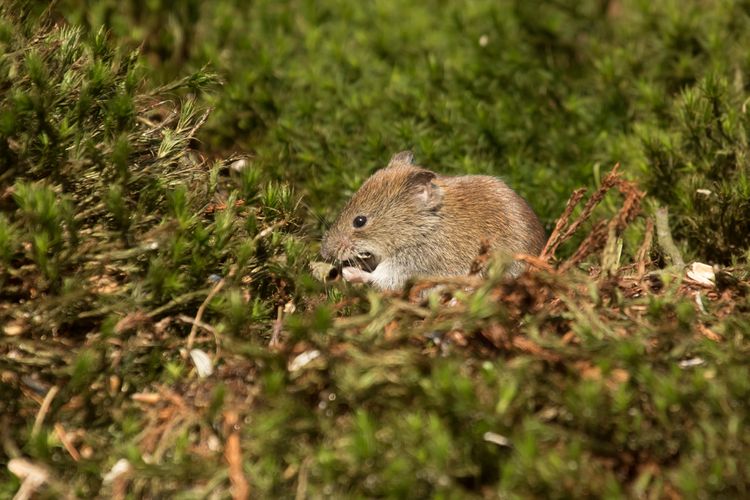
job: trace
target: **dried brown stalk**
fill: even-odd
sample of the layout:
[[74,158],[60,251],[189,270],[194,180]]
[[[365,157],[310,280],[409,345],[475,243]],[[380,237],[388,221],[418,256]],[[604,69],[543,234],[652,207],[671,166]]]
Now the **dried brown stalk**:
[[198,329],[198,325],[202,323],[202,317],[208,304],[214,297],[221,290],[225,284],[225,278],[221,278],[211,290],[203,302],[199,307],[193,322],[187,341],[186,352],[189,352],[192,348]]
[[[542,257],[549,258],[554,257],[554,253],[561,243],[567,241],[590,216],[612,187],[614,187],[620,183],[621,179],[618,172],[620,164],[618,162],[609,173],[604,178],[600,186],[597,190],[589,199],[586,203],[580,215],[563,232],[562,229],[551,235],[550,240],[542,253]],[[580,189],[575,191],[558,223],[556,229],[558,224],[562,227],[567,221],[573,209],[583,196]]]
[[617,173],[618,164],[605,178],[601,186],[588,201],[578,219],[571,224],[562,236],[562,241],[568,239],[592,213],[595,208],[603,199],[606,194],[612,187],[616,187],[624,197],[623,205],[615,216],[608,221],[598,221],[573,255],[560,266],[560,271],[564,272],[579,263],[589,255],[604,248],[610,234],[614,237],[619,237],[625,229],[635,218],[640,212],[640,205],[645,193],[637,189],[635,184],[621,178]]
[[41,429],[42,424],[46,415],[48,412],[52,402],[59,391],[59,388],[56,386],[52,386],[47,393],[44,399],[36,416],[32,429],[31,433],[32,437],[37,435]]
[[54,426],[55,432],[60,441],[73,460],[77,462],[80,461],[81,456],[77,449],[73,445],[68,438],[67,432],[65,430],[62,424],[58,422]]
[[244,474],[243,470],[242,457],[240,445],[240,438],[238,426],[239,420],[239,415],[233,411],[226,411],[224,414],[224,425],[225,433],[228,434],[225,446],[225,451],[224,455],[229,468],[229,476],[232,486],[232,496],[234,500],[243,500],[249,498],[250,490],[250,486]]
[[653,240],[654,226],[654,222],[652,218],[648,218],[646,222],[646,228],[643,241],[636,255],[636,259],[638,272],[639,281],[645,275]]
[[548,260],[553,256],[559,245],[562,241],[562,233],[564,228],[568,223],[571,215],[574,209],[586,193],[586,188],[579,188],[572,194],[568,201],[565,209],[562,215],[557,219],[556,224],[540,256],[541,259]]

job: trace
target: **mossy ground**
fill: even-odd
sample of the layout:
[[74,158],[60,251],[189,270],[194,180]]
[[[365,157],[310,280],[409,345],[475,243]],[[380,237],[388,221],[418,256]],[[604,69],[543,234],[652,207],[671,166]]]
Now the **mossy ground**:
[[[0,497],[31,490],[41,497],[358,497],[746,497],[750,492],[750,364],[750,161],[748,157],[750,8],[742,1],[424,2],[165,2],[18,2],[0,7],[0,404]],[[554,238],[553,248],[516,282],[503,281],[499,262],[488,278],[441,282],[439,293],[423,294],[436,283],[418,283],[400,295],[317,281],[311,270],[326,221],[369,174],[405,147],[413,149],[419,162],[441,172],[499,174],[529,199]],[[714,284],[699,284],[675,263],[677,255],[718,266]],[[668,208],[676,249],[664,243],[652,224],[660,207]],[[210,359],[214,372],[203,378],[197,368],[197,348]],[[566,202],[581,185],[591,192],[566,213]]]

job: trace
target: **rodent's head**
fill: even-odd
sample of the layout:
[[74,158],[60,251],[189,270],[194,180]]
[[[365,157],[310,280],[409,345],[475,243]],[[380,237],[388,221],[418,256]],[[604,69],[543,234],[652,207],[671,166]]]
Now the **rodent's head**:
[[380,262],[407,247],[417,247],[424,236],[433,232],[439,220],[439,210],[441,202],[441,189],[433,182],[437,177],[435,173],[414,165],[412,153],[406,151],[394,155],[386,168],[379,170],[370,177],[351,198],[323,238],[321,252],[324,258],[347,262],[370,271]]

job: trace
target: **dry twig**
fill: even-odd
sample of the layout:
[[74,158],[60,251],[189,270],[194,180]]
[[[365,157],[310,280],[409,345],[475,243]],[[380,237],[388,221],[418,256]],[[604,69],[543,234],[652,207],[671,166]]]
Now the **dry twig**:
[[[555,235],[555,241],[548,245],[550,249],[545,248],[542,255],[551,257],[559,245],[570,238],[586,220],[588,220],[594,210],[604,198],[611,188],[617,185],[621,180],[618,172],[620,164],[618,162],[610,172],[606,175],[597,191],[591,196],[584,206],[583,210],[576,220],[567,227],[559,236]],[[562,218],[567,214],[568,218],[574,207],[583,195],[580,189],[573,194],[567,206]]]
[[280,338],[283,326],[283,306],[277,306],[277,316],[275,320],[274,319],[272,334],[269,344],[272,348],[280,346]]
[[636,185],[619,177],[617,170],[618,164],[604,179],[600,188],[587,202],[582,213],[576,221],[568,227],[563,236],[563,241],[569,238],[582,222],[589,218],[594,209],[603,199],[606,194],[612,187],[616,187],[625,198],[622,206],[614,218],[607,220],[598,221],[585,239],[579,246],[575,253],[560,266],[560,271],[565,272],[580,262],[590,254],[603,248],[607,241],[610,234],[617,238],[640,212],[640,204],[645,193],[637,189]]
[[52,402],[59,391],[59,388],[56,386],[52,386],[47,393],[44,399],[36,416],[32,429],[31,435],[32,437],[37,436],[39,432],[43,423],[45,417],[50,407]]
[[250,493],[250,486],[243,473],[242,458],[238,425],[239,421],[239,415],[233,411],[226,411],[224,414],[224,425],[225,433],[228,434],[225,446],[225,451],[224,455],[229,467],[229,477],[232,484],[232,496],[234,500],[243,500],[248,498]]
[[586,193],[586,188],[578,188],[571,196],[562,215],[557,219],[556,224],[540,256],[541,259],[548,260],[552,257],[563,240],[563,230],[568,223],[571,215],[574,209]]
[[225,278],[221,278],[211,290],[199,308],[193,321],[191,329],[187,341],[187,352],[189,352],[193,345],[197,333],[198,327],[202,322],[202,317],[208,304],[218,292],[222,289],[225,284]]
[[648,218],[646,222],[646,228],[643,241],[636,255],[636,259],[638,272],[639,281],[645,275],[648,262],[653,241],[654,225],[653,219]]
[[81,456],[77,449],[74,447],[68,438],[67,433],[64,428],[63,425],[59,423],[55,423],[54,428],[57,436],[60,440],[66,450],[70,455],[76,462],[80,461]]

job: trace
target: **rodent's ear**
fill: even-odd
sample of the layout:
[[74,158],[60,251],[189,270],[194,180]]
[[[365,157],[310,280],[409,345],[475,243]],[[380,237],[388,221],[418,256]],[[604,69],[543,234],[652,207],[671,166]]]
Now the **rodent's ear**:
[[425,169],[409,169],[412,170],[408,175],[408,184],[415,186],[421,186],[429,184],[435,179],[437,175],[433,172],[429,170]]
[[393,155],[388,163],[387,167],[391,167],[397,165],[414,165],[414,156],[412,152],[408,150],[402,151]]
[[418,170],[410,175],[409,184],[416,188],[416,195],[419,200],[430,208],[436,208],[441,204],[442,194],[440,187],[433,181],[436,177],[435,173],[428,170]]

